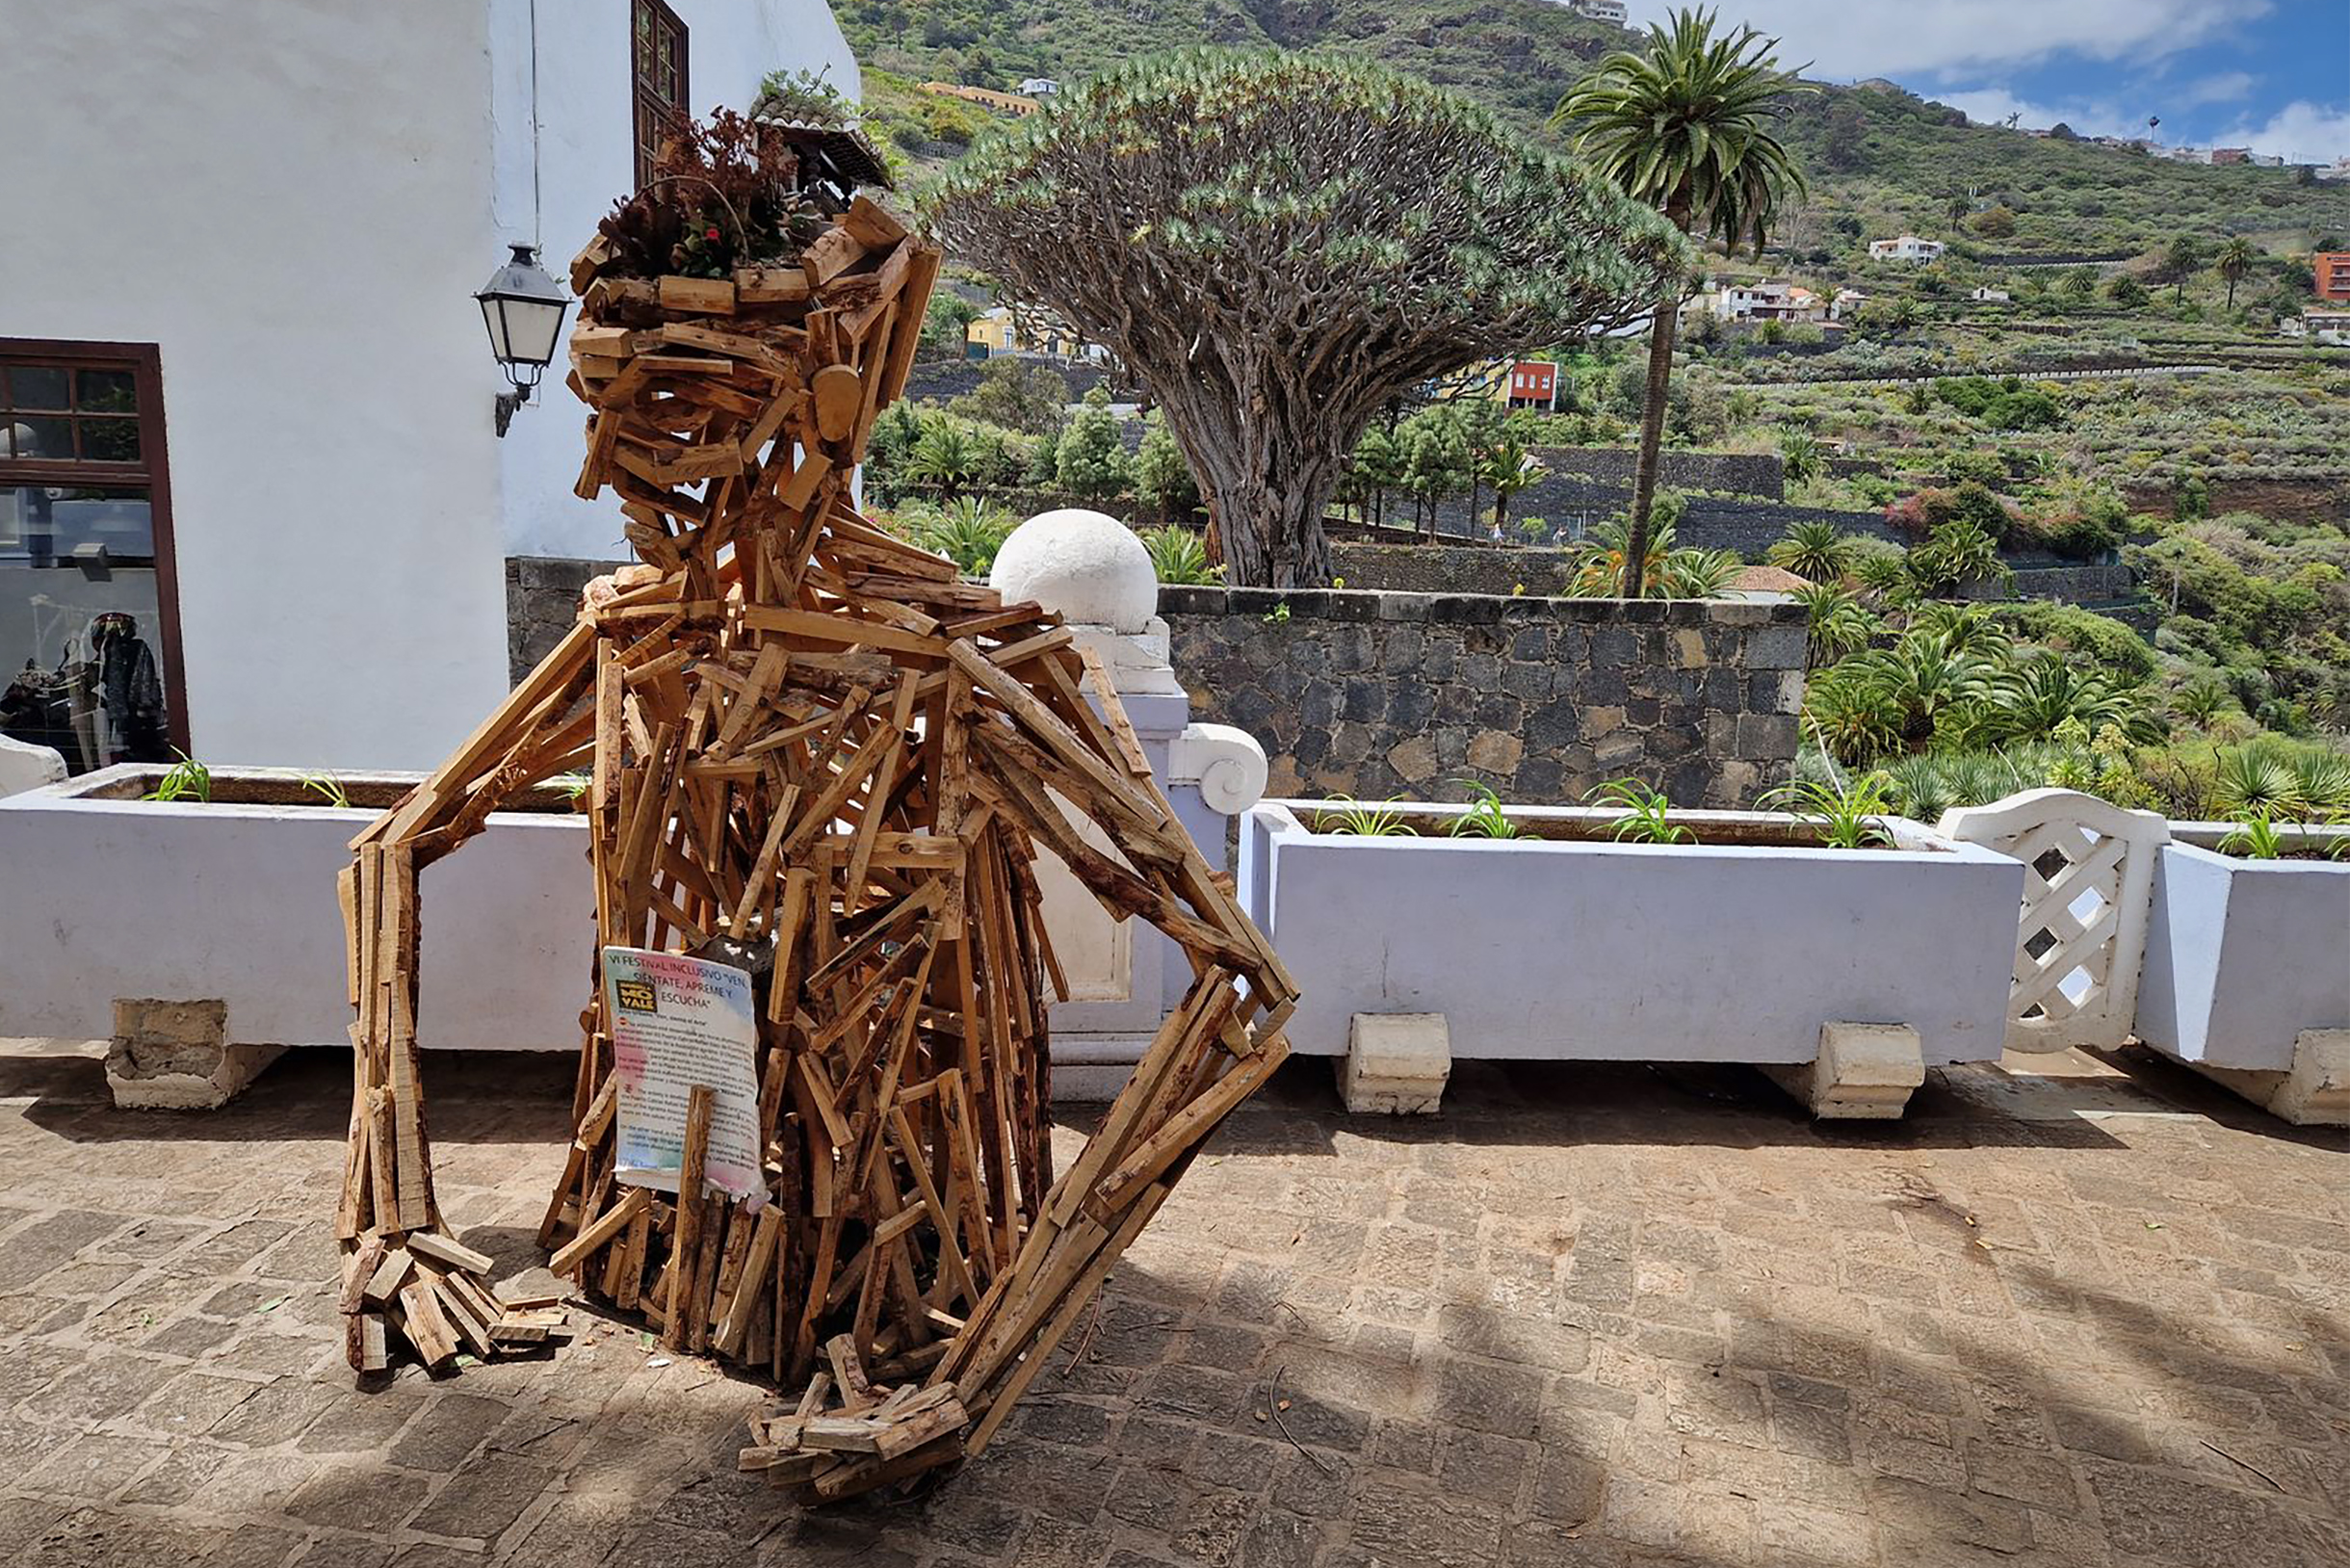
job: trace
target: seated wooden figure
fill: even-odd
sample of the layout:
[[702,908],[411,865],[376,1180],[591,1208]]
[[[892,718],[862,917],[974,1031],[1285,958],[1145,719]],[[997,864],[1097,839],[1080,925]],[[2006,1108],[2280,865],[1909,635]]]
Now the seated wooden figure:
[[[812,1500],[856,1494],[978,1451],[1220,1119],[1279,1065],[1293,987],[1159,792],[1107,681],[1050,614],[999,596],[859,515],[849,485],[876,413],[902,390],[941,257],[872,200],[745,203],[740,168],[648,185],[575,262],[571,389],[590,406],[580,495],[616,494],[640,562],[591,585],[572,631],[439,770],[359,837],[341,887],[350,937],[355,1078],[347,1175],[338,1209],[353,1366],[380,1371],[401,1342],[429,1365],[561,1335],[551,1301],[501,1301],[485,1286],[489,1260],[450,1237],[433,1199],[417,1036],[419,875],[518,793],[561,773],[585,773],[601,955],[607,947],[690,954],[748,971],[756,995],[756,1178],[742,1198],[705,1182],[712,1092],[694,1089],[673,1192],[631,1183],[617,1157],[614,1033],[601,984],[584,1002],[572,1146],[539,1238],[587,1296],[655,1326],[671,1348],[713,1355],[806,1390],[796,1409],[757,1423],[743,1462]],[[1142,916],[1189,954],[1194,983],[1072,1167],[1051,1169],[1046,1011],[1055,972],[1032,865],[1040,848],[1059,856],[1116,916]],[[649,255],[644,212],[666,201],[701,237]],[[1097,824],[1114,855],[1083,842],[1077,820]]]

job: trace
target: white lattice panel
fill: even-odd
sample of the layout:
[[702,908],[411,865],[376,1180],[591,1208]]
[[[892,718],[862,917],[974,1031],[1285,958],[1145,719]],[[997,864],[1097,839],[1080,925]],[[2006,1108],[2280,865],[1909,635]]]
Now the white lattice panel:
[[1938,824],[1944,836],[1980,845],[2023,862],[2027,871],[2019,923],[2006,1045],[2017,1052],[2056,1052],[2077,1045],[2111,1047],[2122,1043],[2132,1028],[2155,857],[2170,836],[2168,822],[2158,814],[2126,810],[2090,796],[2057,788],[2021,793],[1989,806],[1952,810]]

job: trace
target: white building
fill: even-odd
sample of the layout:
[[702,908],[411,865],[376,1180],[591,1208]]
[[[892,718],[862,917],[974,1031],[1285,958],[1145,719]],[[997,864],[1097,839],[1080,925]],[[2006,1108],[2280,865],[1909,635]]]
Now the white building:
[[1060,90],[1056,78],[1032,77],[1021,80],[1017,90],[1021,94],[1032,97],[1050,97],[1058,94]]
[[1868,301],[1869,297],[1866,292],[1841,287],[1832,299],[1828,312],[1830,321],[1841,322],[1848,319]]
[[1710,294],[1700,297],[1700,304],[1717,319],[1727,321],[1817,321],[1826,318],[1827,306],[1814,291],[1785,280],[1765,280],[1743,282],[1726,282]]
[[2350,309],[2306,307],[2300,316],[2283,318],[2280,322],[2280,333],[2287,338],[2304,339],[2329,345],[2350,344]]
[[1870,241],[1868,248],[1869,257],[1874,260],[1893,260],[1916,264],[1929,263],[1940,258],[1945,249],[1945,243],[1922,239],[1907,233],[1896,238]]
[[[635,176],[639,121],[660,103],[747,108],[769,70],[805,67],[854,92],[859,72],[824,0],[448,0],[429,6],[355,6],[326,0],[118,0],[48,8],[0,46],[0,132],[15,221],[0,225],[0,686],[9,733],[47,726],[106,759],[169,741],[208,761],[348,769],[430,766],[461,740],[508,690],[506,557],[621,554],[620,516],[573,497],[584,412],[561,386],[561,361],[500,440],[492,406],[503,386],[473,295],[515,243],[538,242],[555,276]],[[74,733],[59,685],[103,693],[103,720]]]
[[1986,285],[1977,287],[1970,292],[1969,299],[1977,302],[2007,302],[2011,301],[2011,295],[2009,291]]
[[1580,14],[1621,27],[1627,25],[1628,14],[1625,0],[1572,0],[1573,8]]

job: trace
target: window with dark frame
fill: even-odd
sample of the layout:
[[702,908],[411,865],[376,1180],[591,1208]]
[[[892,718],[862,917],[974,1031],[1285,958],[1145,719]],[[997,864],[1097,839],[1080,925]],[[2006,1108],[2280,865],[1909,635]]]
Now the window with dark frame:
[[632,48],[634,97],[635,176],[640,188],[652,178],[654,161],[666,126],[675,117],[689,114],[688,30],[684,22],[661,0],[632,0]]
[[121,762],[164,762],[186,744],[159,362],[154,345],[0,339],[0,733],[58,750],[76,773]]

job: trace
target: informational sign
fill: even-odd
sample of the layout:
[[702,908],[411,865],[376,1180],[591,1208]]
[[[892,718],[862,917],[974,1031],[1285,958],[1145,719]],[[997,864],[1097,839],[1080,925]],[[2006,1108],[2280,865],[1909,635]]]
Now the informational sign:
[[698,1085],[711,1087],[714,1101],[705,1160],[707,1184],[738,1198],[762,1190],[757,1136],[757,1029],[751,977],[739,968],[679,954],[619,947],[603,949],[603,971],[616,1081],[617,1181],[662,1191],[678,1191],[690,1091]]

